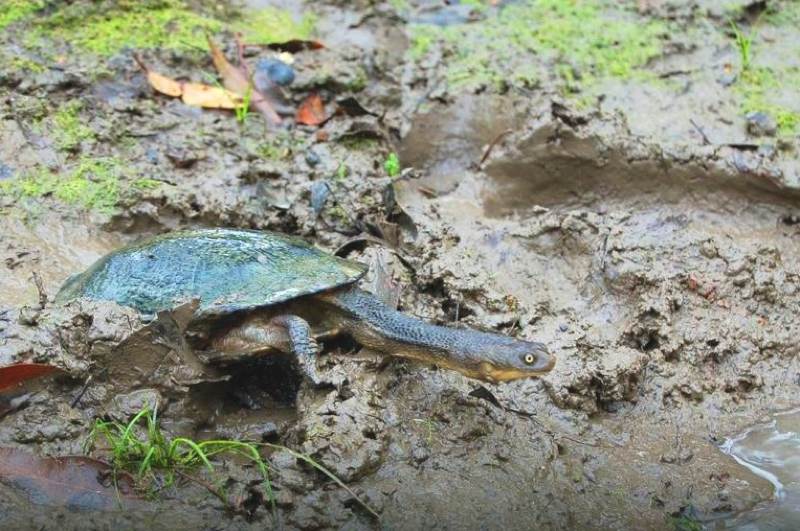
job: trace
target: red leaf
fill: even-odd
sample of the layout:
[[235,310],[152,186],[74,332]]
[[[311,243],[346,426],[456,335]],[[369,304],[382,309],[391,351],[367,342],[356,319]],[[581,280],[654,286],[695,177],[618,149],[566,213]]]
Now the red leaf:
[[300,124],[309,125],[319,125],[326,121],[327,118],[323,102],[319,94],[313,93],[304,100],[299,107],[296,114],[296,122]]
[[11,387],[16,387],[26,381],[44,376],[61,370],[54,366],[44,364],[26,363],[22,363],[0,367],[0,391],[4,391]]
[[0,481],[10,487],[22,492],[35,504],[67,507],[77,509],[110,510],[130,507],[141,499],[134,492],[134,480],[128,474],[117,474],[114,482],[111,467],[107,464],[88,457],[79,456],[53,457],[40,457],[15,448],[0,448]]

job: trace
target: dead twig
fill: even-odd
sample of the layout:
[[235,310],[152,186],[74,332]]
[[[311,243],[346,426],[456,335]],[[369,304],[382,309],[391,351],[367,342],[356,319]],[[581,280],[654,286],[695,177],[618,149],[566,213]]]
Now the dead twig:
[[84,384],[78,393],[72,401],[70,405],[71,408],[75,408],[84,395],[93,380],[93,375],[89,375]]
[[478,163],[478,167],[482,166],[485,161],[487,160],[495,146],[506,136],[514,132],[512,129],[507,129],[496,136],[486,149],[482,157]]
[[209,492],[220,500],[225,507],[236,512],[237,507],[229,501],[225,495],[218,489],[208,482],[202,479],[184,472],[179,469],[175,469],[175,473],[185,479],[205,488]]
[[44,288],[42,279],[41,278],[37,271],[33,271],[32,277],[37,289],[39,298],[39,304],[41,308],[45,307],[48,301],[48,296]]
[[690,123],[701,136],[705,145],[712,145],[712,143],[700,125],[697,124],[694,120],[695,119],[689,119]]
[[248,79],[252,79],[252,76],[250,72],[244,57],[245,46],[241,40],[242,33],[237,32],[234,37],[235,42],[237,47],[237,54],[239,65],[242,70],[248,78]]

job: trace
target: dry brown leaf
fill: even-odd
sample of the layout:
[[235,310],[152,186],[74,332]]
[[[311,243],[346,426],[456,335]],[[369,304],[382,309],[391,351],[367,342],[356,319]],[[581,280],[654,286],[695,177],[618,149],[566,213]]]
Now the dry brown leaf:
[[155,90],[163,94],[174,97],[181,97],[183,102],[190,105],[216,109],[234,109],[242,104],[242,97],[238,94],[220,87],[190,82],[180,82],[153,71],[146,66],[139,56],[133,56],[137,63],[146,74],[148,82]]
[[251,84],[248,79],[247,75],[241,70],[230,63],[211,38],[207,36],[208,43],[212,58],[212,62],[222,78],[223,84],[225,88],[238,94],[244,95],[251,88]]
[[[0,482],[24,494],[34,503],[41,505],[59,506],[73,509],[92,510],[105,510],[132,509],[142,505],[143,501],[136,495],[133,478],[124,473],[119,473],[111,480],[113,472],[109,465],[88,457],[79,456],[53,457],[40,457],[16,448],[4,447],[0,449]],[[103,481],[104,476],[109,478],[108,482]]]
[[148,83],[157,91],[163,94],[174,97],[180,97],[183,92],[182,83],[179,82],[150,70],[146,71]]
[[234,109],[238,106],[242,105],[242,98],[237,94],[221,87],[217,87],[196,83],[182,83],[182,101],[187,104],[206,108],[225,109]]
[[256,89],[245,72],[231,64],[209,36],[207,36],[208,43],[212,58],[212,62],[222,78],[224,87],[229,90],[241,95],[251,92],[250,103],[256,109],[271,123],[278,124],[282,121],[280,117],[274,109],[265,95]]

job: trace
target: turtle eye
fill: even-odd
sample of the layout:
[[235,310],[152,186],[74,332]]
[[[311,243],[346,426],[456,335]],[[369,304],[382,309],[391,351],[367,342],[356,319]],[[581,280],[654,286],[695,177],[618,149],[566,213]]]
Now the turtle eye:
[[529,365],[533,364],[535,360],[535,359],[534,355],[530,354],[528,354],[524,356],[524,362]]

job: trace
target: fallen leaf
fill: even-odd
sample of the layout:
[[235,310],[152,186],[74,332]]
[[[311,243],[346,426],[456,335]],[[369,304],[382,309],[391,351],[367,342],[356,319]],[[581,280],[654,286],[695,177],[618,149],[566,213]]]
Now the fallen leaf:
[[0,367],[0,391],[8,391],[19,386],[29,380],[36,379],[55,372],[62,372],[59,368],[50,365],[31,363],[21,363],[12,365]]
[[312,40],[306,40],[295,39],[280,43],[271,43],[267,45],[268,48],[279,51],[291,53],[297,53],[306,50],[315,50],[325,48],[325,47],[321,42]]
[[235,109],[237,105],[241,105],[242,98],[237,94],[221,87],[215,87],[197,83],[183,83],[182,101],[187,104],[206,108],[229,109]]
[[307,125],[319,125],[326,121],[327,117],[326,116],[323,102],[320,96],[316,93],[312,93],[302,102],[297,111],[295,119],[297,123]]
[[119,473],[113,478],[111,467],[105,463],[85,456],[40,457],[16,448],[0,448],[0,482],[25,494],[33,504],[66,507],[75,509],[108,510],[129,508],[141,500],[135,493],[133,478],[127,474]]
[[245,95],[251,86],[247,75],[241,70],[230,63],[226,58],[222,52],[216,45],[210,36],[207,36],[208,43],[212,58],[212,62],[222,78],[224,87],[229,90],[241,95]]
[[0,418],[24,406],[34,394],[45,386],[51,380],[45,376],[51,375],[62,374],[62,370],[54,366],[43,364],[21,363],[7,366],[0,367]]
[[242,104],[242,97],[235,92],[219,87],[190,82],[180,82],[162,75],[149,69],[138,56],[133,56],[137,63],[145,73],[149,84],[158,92],[173,97],[181,97],[183,102],[189,105],[218,109],[233,109]]
[[265,95],[256,88],[251,81],[249,75],[242,69],[236,67],[229,62],[222,52],[216,45],[210,36],[206,36],[212,58],[212,62],[222,78],[224,87],[229,90],[243,96],[250,93],[250,105],[255,108],[270,122],[274,124],[278,124],[282,121],[280,117],[274,109]]
[[180,97],[183,93],[183,84],[170,78],[149,70],[147,70],[146,74],[148,82],[155,90],[163,94],[174,97]]

